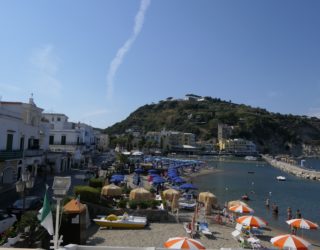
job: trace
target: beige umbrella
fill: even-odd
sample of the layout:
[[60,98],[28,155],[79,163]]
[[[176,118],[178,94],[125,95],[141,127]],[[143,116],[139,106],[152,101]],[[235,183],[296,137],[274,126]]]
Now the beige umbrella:
[[129,199],[132,200],[152,200],[153,198],[151,193],[147,190],[141,187],[142,188],[138,188],[134,189],[130,192]]
[[179,201],[178,203],[179,196],[178,194],[174,194],[173,197],[171,205],[171,208],[172,212],[176,211],[179,207]]
[[198,201],[204,203],[206,203],[208,200],[211,204],[212,205],[217,204],[217,199],[215,195],[213,193],[209,192],[200,192],[198,196]]
[[175,195],[179,196],[176,198],[179,198],[180,194],[180,192],[174,189],[168,189],[164,191],[163,192],[163,196],[165,200],[172,201],[174,196]]
[[209,200],[208,199],[205,203],[205,214],[207,215],[211,215],[211,212],[213,203]]
[[235,201],[229,201],[228,204],[228,208],[233,207],[231,206],[236,206],[241,205],[248,206],[248,204],[242,201],[238,200],[233,200]]
[[101,195],[108,196],[120,196],[122,193],[122,189],[119,187],[113,184],[109,184],[111,185],[104,186],[101,191]]

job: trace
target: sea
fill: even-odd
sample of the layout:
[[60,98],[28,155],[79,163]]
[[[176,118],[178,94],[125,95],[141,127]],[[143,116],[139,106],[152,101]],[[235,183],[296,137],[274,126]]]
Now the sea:
[[[270,226],[281,230],[286,233],[290,233],[290,226],[286,223],[287,217],[287,208],[291,207],[293,216],[295,216],[296,210],[300,209],[303,218],[316,222],[320,227],[320,181],[316,181],[308,180],[296,177],[273,167],[264,161],[241,161],[229,158],[212,158],[205,159],[210,167],[215,168],[221,171],[215,173],[199,176],[192,182],[202,191],[209,191],[213,193],[217,196],[219,204],[223,207],[224,203],[233,200],[239,200],[243,194],[247,194],[251,199],[247,202],[250,207],[254,209],[254,215],[258,216],[266,220]],[[308,230],[298,231],[298,235],[308,238],[320,244],[320,229],[316,230]],[[279,212],[278,216],[274,216],[271,209],[271,204],[275,204],[279,207]],[[313,166],[320,166],[320,159],[312,159]],[[279,181],[275,178],[280,175],[286,177],[286,181]],[[269,209],[264,205],[267,198],[270,202],[270,207]]]

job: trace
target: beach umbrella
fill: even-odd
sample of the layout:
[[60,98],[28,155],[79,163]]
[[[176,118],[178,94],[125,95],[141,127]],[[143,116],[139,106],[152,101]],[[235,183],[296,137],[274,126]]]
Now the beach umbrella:
[[179,204],[178,200],[179,198],[179,194],[174,194],[172,199],[171,208],[172,212],[175,212],[178,208],[179,210]]
[[254,211],[253,209],[248,206],[242,205],[237,205],[229,207],[229,210],[233,212],[240,213],[253,213]]
[[194,186],[194,185],[190,183],[186,183],[184,184],[183,184],[178,188],[183,189],[196,189],[198,188]]
[[234,201],[229,201],[228,204],[228,208],[229,208],[236,205],[241,205],[248,206],[248,204],[240,200],[232,200]]
[[140,168],[138,168],[134,170],[135,173],[140,174],[144,172],[144,170]]
[[217,203],[217,199],[215,195],[213,193],[209,192],[200,192],[198,196],[198,200],[199,202],[206,203],[208,201],[209,201],[213,204],[216,204]]
[[192,250],[205,249],[204,245],[200,242],[196,240],[190,238],[184,237],[173,237],[175,238],[170,238],[164,243],[164,247],[168,248],[177,249],[190,249]]
[[310,248],[311,246],[311,244],[307,241],[302,238],[295,235],[287,234],[283,235],[281,235],[271,238],[270,242],[275,246],[281,249],[300,250],[306,250]]
[[129,197],[130,200],[152,200],[152,194],[147,190],[143,188],[138,188],[131,190]]
[[113,184],[109,184],[111,185],[104,186],[101,190],[101,195],[110,196],[120,196],[122,193],[122,189],[119,187]]
[[180,196],[180,192],[174,189],[168,189],[164,191],[163,190],[163,195],[164,199],[171,201],[172,201],[172,200],[174,196],[175,195],[176,195]]
[[111,179],[122,179],[123,180],[124,179],[124,175],[116,174],[114,175],[113,176],[112,174]]
[[163,178],[159,177],[155,177],[154,179],[153,177],[152,183],[155,184],[160,184],[165,183],[165,180]]
[[260,218],[256,216],[242,216],[236,219],[236,221],[240,224],[247,226],[254,227],[265,227],[267,224],[267,222]]
[[158,172],[159,171],[155,169],[152,169],[148,170],[148,173],[151,174],[157,174]]
[[316,229],[318,228],[318,224],[315,223],[305,219],[301,218],[299,219],[292,219],[285,222],[288,224],[296,228],[309,229]]
[[182,178],[178,176],[172,179],[174,181],[172,182],[179,183],[184,183],[187,181]]

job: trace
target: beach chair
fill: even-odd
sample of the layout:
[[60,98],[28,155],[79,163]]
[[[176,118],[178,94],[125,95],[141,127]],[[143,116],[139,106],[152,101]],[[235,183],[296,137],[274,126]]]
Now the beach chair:
[[241,242],[245,240],[242,238],[243,226],[241,224],[237,223],[234,231],[231,233],[234,239]]

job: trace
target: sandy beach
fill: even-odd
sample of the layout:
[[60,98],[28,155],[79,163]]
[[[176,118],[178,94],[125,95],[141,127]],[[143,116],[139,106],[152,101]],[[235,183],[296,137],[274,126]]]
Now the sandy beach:
[[[106,246],[146,247],[163,247],[163,243],[172,237],[189,237],[186,232],[183,226],[183,222],[190,221],[193,213],[180,211],[179,214],[179,219],[165,223],[151,223],[147,228],[139,230],[111,229],[100,229],[95,225],[91,225],[89,232],[91,236],[87,241],[87,245]],[[235,224],[221,225],[214,222],[208,216],[209,229],[213,233],[210,237],[200,234],[195,236],[195,239],[200,241],[208,249],[233,248],[239,248],[241,244],[233,238],[231,234],[235,229]],[[271,237],[290,232],[282,232],[276,229],[272,228],[270,230],[266,230],[263,236],[259,236],[261,244],[264,248],[275,248],[270,242]],[[198,176],[216,172],[223,170],[206,167],[195,173],[184,173],[183,177],[190,180],[194,179]],[[142,176],[142,182],[145,188],[150,188],[150,185],[147,180],[147,176]],[[128,177],[128,182],[131,187],[136,187],[132,182],[132,175]],[[313,249],[320,249],[320,245],[314,245]],[[301,235],[300,231],[297,235]]]

